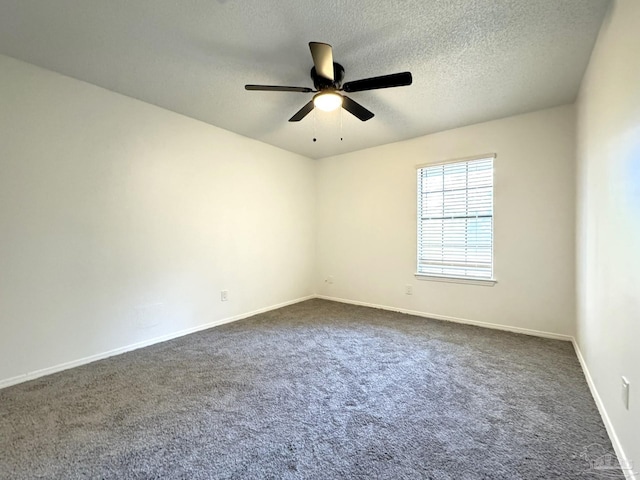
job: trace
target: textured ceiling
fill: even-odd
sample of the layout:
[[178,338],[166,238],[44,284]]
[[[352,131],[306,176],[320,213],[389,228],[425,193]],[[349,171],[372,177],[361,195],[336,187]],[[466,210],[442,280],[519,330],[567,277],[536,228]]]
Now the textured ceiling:
[[[0,53],[32,63],[313,158],[317,158],[396,141],[464,125],[572,102],[576,95],[609,0],[371,0],[367,1],[251,0],[55,0],[1,0],[0,5]],[[313,112],[300,123],[287,123],[288,118],[310,99],[312,94],[244,91],[244,83],[313,86],[309,74],[312,64],[308,41],[328,42],[334,46],[334,59],[346,68],[345,81],[409,70],[414,78],[413,86],[349,94],[377,115],[364,124],[346,112]]]

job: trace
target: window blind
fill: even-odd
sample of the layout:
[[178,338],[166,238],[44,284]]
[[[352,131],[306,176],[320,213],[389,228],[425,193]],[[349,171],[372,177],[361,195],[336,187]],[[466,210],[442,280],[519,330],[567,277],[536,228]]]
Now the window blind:
[[493,275],[493,162],[495,158],[491,157],[417,168],[418,192],[418,274],[454,277],[491,279]]

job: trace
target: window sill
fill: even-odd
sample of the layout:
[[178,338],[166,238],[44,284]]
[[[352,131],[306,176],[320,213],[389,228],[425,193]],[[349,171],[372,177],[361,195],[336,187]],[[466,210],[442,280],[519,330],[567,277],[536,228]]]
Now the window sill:
[[474,285],[486,286],[490,287],[494,286],[498,281],[494,279],[469,278],[459,277],[445,276],[431,275],[427,274],[415,273],[416,279],[420,280],[431,281],[435,281],[449,283],[469,284]]

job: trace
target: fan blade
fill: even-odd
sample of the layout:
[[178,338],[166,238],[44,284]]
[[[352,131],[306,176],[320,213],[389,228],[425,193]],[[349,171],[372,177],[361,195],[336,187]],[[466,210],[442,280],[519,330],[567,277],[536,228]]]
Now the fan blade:
[[305,87],[278,86],[260,85],[245,85],[245,90],[262,91],[269,91],[292,92],[309,93],[314,91],[313,89]]
[[317,74],[333,82],[334,80],[334,71],[332,49],[331,45],[324,43],[314,42],[310,42],[309,45]]
[[410,72],[403,72],[399,73],[348,82],[343,85],[343,90],[347,92],[356,92],[377,89],[412,85],[412,76]]
[[366,121],[374,117],[373,113],[358,103],[346,96],[343,96],[343,108],[355,116],[362,121]]
[[297,122],[301,120],[307,115],[314,109],[314,106],[313,99],[306,104],[295,114],[289,119],[289,122]]

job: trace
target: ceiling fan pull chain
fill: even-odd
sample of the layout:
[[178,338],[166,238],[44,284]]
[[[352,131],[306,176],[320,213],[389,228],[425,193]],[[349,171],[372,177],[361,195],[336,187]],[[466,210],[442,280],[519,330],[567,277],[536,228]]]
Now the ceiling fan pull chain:
[[341,107],[339,114],[340,112],[340,140],[343,141],[343,110]]
[[313,142],[315,142],[317,141],[316,132],[316,112],[314,108],[313,115]]

